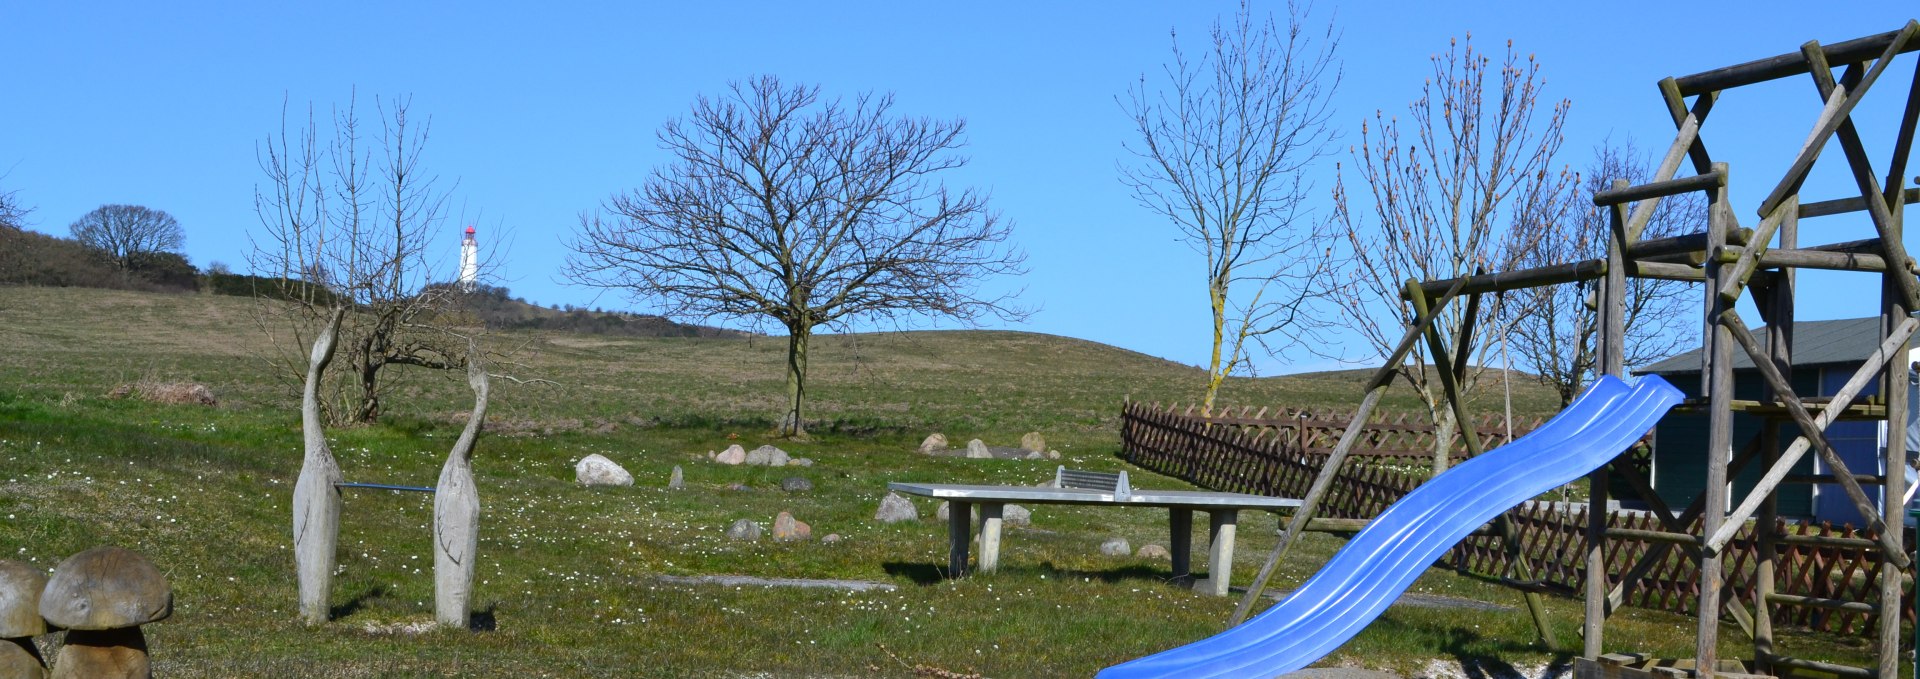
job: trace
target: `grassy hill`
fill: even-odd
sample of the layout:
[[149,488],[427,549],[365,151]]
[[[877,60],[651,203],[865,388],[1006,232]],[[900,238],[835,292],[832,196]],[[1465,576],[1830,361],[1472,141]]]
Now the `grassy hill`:
[[[812,468],[729,467],[705,461],[706,450],[762,444],[781,399],[784,338],[627,338],[552,332],[502,331],[489,341],[516,349],[515,373],[554,384],[496,384],[492,434],[480,439],[474,464],[483,504],[474,632],[418,629],[433,617],[427,495],[359,490],[346,496],[333,622],[310,628],[296,623],[289,528],[291,486],[301,454],[292,385],[263,358],[276,352],[252,323],[254,299],[0,286],[0,555],[44,568],[93,545],[116,544],[147,553],[170,577],[177,601],[174,618],[146,628],[159,674],[178,677],[599,676],[927,676],[936,670],[1001,677],[1075,676],[1217,632],[1235,603],[1166,585],[1166,561],[1098,554],[1105,538],[1166,544],[1164,513],[1093,507],[1033,507],[1033,526],[1009,531],[1000,574],[945,580],[946,532],[931,503],[917,503],[923,521],[882,525],[870,520],[888,480],[1038,484],[1057,463],[927,457],[910,451],[929,430],[1011,446],[1024,431],[1041,430],[1072,467],[1115,469],[1119,400],[1182,401],[1197,396],[1200,370],[1092,342],[1019,332],[936,332],[818,337],[812,357],[813,442],[779,445],[818,463]],[[1434,569],[1413,587],[1426,596],[1494,602],[1495,609],[1396,607],[1326,662],[1414,672],[1436,658],[1496,667],[1564,661],[1531,645],[1532,625],[1516,594],[1476,579]],[[333,449],[350,481],[430,485],[470,402],[464,385],[441,373],[401,371],[383,424],[330,431]],[[1229,382],[1222,399],[1230,404],[1351,406],[1358,388],[1353,374],[1323,374]],[[1612,618],[1609,637],[1618,648],[1675,657],[1691,653],[1691,619],[1630,609]],[[660,577],[704,575],[858,579],[896,587],[874,592],[673,584]],[[769,525],[784,510],[842,542],[730,542],[723,532],[742,517]],[[216,408],[107,397],[117,385],[144,380],[205,382],[221,400]],[[1245,584],[1273,543],[1275,516],[1242,517],[1234,582]],[[592,452],[616,459],[637,477],[632,488],[580,488],[572,464]],[[1802,656],[1857,664],[1863,650],[1850,640],[1788,633],[1783,643]],[[1277,579],[1294,587],[1341,543],[1333,537],[1309,534]],[[1555,598],[1550,610],[1561,644],[1577,646],[1580,602]],[[1547,391],[1515,383],[1516,405],[1537,414],[1552,404]],[[1183,487],[1179,482],[1134,470],[1136,487]],[[807,477],[815,490],[793,494],[778,490],[783,476]],[[687,489],[664,489],[674,466],[685,469]],[[1741,656],[1743,640],[1725,634],[1724,654]],[[1411,408],[1407,394],[1395,394],[1388,407]]]

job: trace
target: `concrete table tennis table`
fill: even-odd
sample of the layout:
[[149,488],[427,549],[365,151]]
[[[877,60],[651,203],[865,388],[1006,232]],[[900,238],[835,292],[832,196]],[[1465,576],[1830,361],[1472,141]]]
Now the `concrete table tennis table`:
[[889,482],[888,487],[897,492],[949,501],[948,523],[951,547],[948,572],[956,578],[965,573],[970,549],[973,505],[980,505],[980,551],[976,571],[993,573],[997,568],[1001,541],[1003,508],[1006,503],[1091,505],[1137,507],[1164,507],[1169,510],[1170,548],[1173,576],[1180,579],[1190,579],[1192,513],[1197,510],[1210,514],[1209,578],[1195,583],[1196,590],[1222,596],[1228,594],[1235,532],[1240,509],[1276,511],[1297,508],[1301,500],[1222,492],[1132,489],[1129,495],[1117,497],[1114,491],[1093,489]]

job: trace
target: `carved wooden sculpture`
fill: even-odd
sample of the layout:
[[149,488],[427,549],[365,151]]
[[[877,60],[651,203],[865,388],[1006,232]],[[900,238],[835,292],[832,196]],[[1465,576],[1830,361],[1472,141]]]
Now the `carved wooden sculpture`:
[[346,310],[336,309],[314,343],[303,390],[302,419],[304,442],[304,460],[293,495],[293,532],[298,581],[300,619],[309,624],[325,622],[329,614],[328,602],[334,569],[341,505],[340,491],[335,484],[342,482],[344,478],[327,445],[318,392],[322,373],[333,357],[337,334]]
[[445,462],[436,487],[434,510],[434,538],[436,619],[441,625],[465,627],[469,624],[469,606],[477,547],[480,504],[470,464],[472,450],[483,423],[489,395],[489,381],[477,345],[470,341],[467,361],[468,381],[475,394],[475,404],[467,424]]

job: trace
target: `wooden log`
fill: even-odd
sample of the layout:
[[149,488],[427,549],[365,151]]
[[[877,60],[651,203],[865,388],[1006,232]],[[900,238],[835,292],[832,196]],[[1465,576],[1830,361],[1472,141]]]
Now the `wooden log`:
[[1833,675],[1839,679],[1874,679],[1878,676],[1874,670],[1841,665],[1822,661],[1817,661],[1788,656],[1774,655],[1767,658],[1767,662],[1776,666],[1813,671]]
[[[1756,600],[1753,638],[1757,671],[1767,675],[1773,671],[1766,661],[1774,653],[1775,641],[1772,607],[1766,604],[1766,596],[1775,593],[1779,556],[1777,544],[1778,530],[1778,495],[1770,492],[1762,502],[1756,533],[1754,591]],[[1766,318],[1768,359],[1783,375],[1792,376],[1792,353],[1797,275],[1792,268],[1785,268],[1766,290],[1759,306]],[[1805,213],[1803,206],[1783,216],[1778,235],[1779,248],[1790,250],[1798,246],[1797,231],[1798,220]],[[1769,419],[1763,426],[1760,439],[1764,463],[1769,469],[1775,465],[1779,456],[1778,427]],[[1762,399],[1771,402],[1781,398],[1769,388],[1763,388]]]
[[1879,606],[1863,602],[1845,600],[1774,593],[1767,597],[1768,602],[1800,606],[1814,607],[1831,610],[1873,615],[1879,612]]
[[327,622],[330,613],[329,598],[334,570],[341,506],[340,492],[335,485],[346,481],[328,446],[318,394],[321,375],[334,356],[338,333],[347,309],[336,308],[316,338],[309,356],[309,364],[303,387],[302,422],[304,449],[303,462],[293,490],[292,523],[298,592],[298,616],[309,625]]
[[1653,198],[1658,198],[1700,191],[1705,191],[1726,185],[1726,178],[1724,174],[1710,173],[1616,188],[1595,193],[1591,200],[1595,206],[1603,207]]
[[[1643,553],[1607,593],[1607,615],[1611,615],[1624,606],[1626,593],[1658,565],[1664,561],[1672,546],[1664,543],[1656,543]],[[1762,438],[1757,435],[1750,439],[1733,461],[1729,468],[1729,474],[1736,476],[1759,455]],[[1700,494],[1673,521],[1679,525],[1687,525],[1703,514],[1705,507],[1705,494]],[[1642,495],[1658,499],[1645,484],[1640,484]]]
[[1720,298],[1729,303],[1736,302],[1758,266],[1758,257],[1768,250],[1774,235],[1782,221],[1798,207],[1797,197],[1792,197],[1764,219],[1754,230],[1753,236],[1745,246],[1732,253],[1734,257],[1731,266],[1719,288]]
[[[1690,234],[1634,242],[1627,250],[1628,259],[1643,259],[1683,253],[1703,252],[1708,249],[1710,235],[1704,231]],[[1752,242],[1753,229],[1738,229],[1728,235],[1732,243],[1745,244]]]
[[1780,535],[1775,540],[1781,544],[1825,548],[1860,549],[1880,550],[1880,545],[1877,541],[1861,538],[1848,538],[1818,535],[1797,535],[1789,533]]
[[[1867,210],[1866,200],[1858,196],[1804,204],[1801,208],[1801,218],[1811,218],[1845,214]],[[1920,188],[1907,189],[1898,196],[1898,203],[1905,204],[1920,202]],[[1888,196],[1887,203],[1895,203],[1894,196]]]
[[[1886,444],[1882,447],[1881,468],[1887,471],[1882,487],[1880,513],[1876,522],[1885,528],[1879,538],[1885,551],[1879,555],[1879,601],[1894,610],[1882,610],[1877,622],[1877,675],[1884,677],[1897,677],[1900,669],[1901,616],[1897,611],[1902,601],[1902,571],[1910,567],[1904,536],[1907,457],[1907,441],[1909,406],[1907,342],[1897,347],[1897,358],[1885,363],[1880,380],[1888,411]],[[1896,281],[1913,281],[1914,277],[1896,267],[1884,275],[1882,289],[1882,332],[1890,331],[1901,321],[1909,319],[1912,307]],[[1898,217],[1890,221],[1888,231],[1895,240],[1903,238],[1903,228]],[[1834,474],[1846,474],[1845,466],[1834,466]]]
[[[1754,84],[1808,72],[1809,67],[1804,53],[1794,52],[1671,79],[1675,82],[1675,91],[1682,96],[1691,96]],[[1905,31],[1912,30],[1913,23],[1909,22],[1908,27],[1825,46],[1822,50],[1825,59],[1834,63],[1852,63],[1865,60],[1881,54]],[[1920,49],[1920,45],[1910,44],[1901,48],[1901,53]]]
[[[1675,138],[1653,177],[1653,181],[1665,181],[1674,177],[1681,161],[1697,141],[1699,127],[1716,99],[1712,95],[1698,98],[1693,108],[1677,121],[1678,130]],[[1661,201],[1659,198],[1650,198],[1639,203],[1626,221],[1624,227],[1626,243],[1633,244],[1639,239]]]
[[[1417,288],[1431,298],[1463,281],[1462,294],[1494,292],[1564,283],[1597,278],[1604,274],[1605,259],[1593,259],[1534,268],[1423,282]],[[1411,300],[1412,289],[1402,291],[1402,299]]]
[[[1837,476],[1830,474],[1790,474],[1783,479],[1783,483],[1808,484],[1836,484],[1841,482]],[[1852,476],[1855,483],[1866,485],[1882,485],[1885,481],[1885,477],[1875,475],[1855,474]]]
[[[1719,94],[1716,90],[1693,93],[1683,93],[1676,79],[1670,77],[1661,80],[1658,84],[1664,102],[1677,129],[1684,129],[1689,110],[1684,101],[1684,97],[1698,95],[1693,108],[1694,117],[1703,124],[1705,116],[1711,109]],[[1693,165],[1696,174],[1704,174],[1711,171],[1712,161],[1703,140],[1696,133],[1688,147],[1688,155]]]
[[[1714,293],[1727,279],[1726,267],[1710,259],[1706,266],[1706,326],[1703,333],[1703,392],[1709,399],[1705,488],[1702,494],[1704,511],[1701,518],[1703,534],[1713,534],[1723,526],[1727,491],[1727,462],[1732,450],[1732,411],[1727,406],[1733,398],[1733,371],[1731,357],[1731,341],[1723,313],[1733,307]],[[1721,555],[1714,551],[1704,549],[1699,564],[1698,593],[1700,611],[1717,613],[1722,607],[1724,578]],[[1719,615],[1703,613],[1697,617],[1696,649],[1701,679],[1711,679],[1716,666],[1719,638]],[[1735,228],[1725,185],[1713,188],[1709,204],[1710,250],[1724,246],[1723,235]],[[1724,176],[1728,171],[1726,163],[1714,163],[1712,170]]]
[[1704,280],[1704,272],[1689,265],[1649,262],[1630,261],[1625,264],[1627,277],[1688,282],[1700,282]]
[[1886,271],[1885,257],[1875,254],[1860,254],[1799,249],[1795,250],[1770,250],[1762,254],[1759,260],[1759,267],[1784,268],[1796,268],[1877,273]]
[[1680,545],[1698,545],[1700,538],[1692,534],[1625,528],[1613,527],[1605,529],[1605,536],[1612,538],[1618,538],[1653,543],[1666,543]]
[[[1366,388],[1369,392],[1389,383],[1402,359],[1411,352],[1415,344],[1424,335],[1426,328],[1434,322],[1438,314],[1442,310],[1465,289],[1469,279],[1462,276],[1446,287],[1428,314],[1422,315],[1417,314],[1414,322],[1409,327],[1388,357],[1369,379]],[[1355,424],[1363,423],[1365,419],[1355,420]]]
[[[1812,420],[1813,430],[1822,431],[1836,419],[1835,413],[1851,404],[1852,400],[1880,370],[1890,357],[1905,357],[1903,349],[1920,321],[1908,318],[1897,326],[1893,335],[1887,338],[1832,398],[1831,404]],[[1806,436],[1801,436],[1782,454],[1778,463],[1768,470],[1741,504],[1730,516],[1726,526],[1709,532],[1710,536],[1704,547],[1711,552],[1719,551],[1732,539],[1739,526],[1752,516],[1765,496],[1772,493],[1812,444]],[[1730,311],[1721,317],[1732,316],[1732,322],[1738,322],[1738,316]],[[1897,561],[1903,568],[1907,560],[1902,554]],[[1776,388],[1784,396],[1792,390]],[[1762,375],[1768,375],[1767,368],[1762,367]]]

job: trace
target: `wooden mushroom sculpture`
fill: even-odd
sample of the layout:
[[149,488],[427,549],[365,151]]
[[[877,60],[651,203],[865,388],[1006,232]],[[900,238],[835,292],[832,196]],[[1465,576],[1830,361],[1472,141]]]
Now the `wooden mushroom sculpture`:
[[40,570],[22,562],[10,560],[0,560],[0,679],[45,679],[47,667],[32,638],[48,631],[40,613],[39,602],[47,579]]
[[168,618],[172,611],[172,593],[164,576],[147,558],[133,551],[111,546],[91,549],[72,556],[58,565],[41,594],[38,611],[48,624],[67,629],[63,645],[56,656],[51,677],[55,679],[145,679],[152,676],[145,638],[139,626]]
[[467,360],[468,380],[475,394],[475,404],[468,422],[445,462],[437,483],[434,506],[434,565],[436,621],[441,625],[465,628],[469,625],[469,607],[477,546],[480,505],[470,463],[473,447],[483,423],[489,397],[489,381],[476,343],[470,341]]
[[302,421],[304,444],[303,464],[293,490],[292,525],[298,587],[299,617],[308,624],[324,623],[329,617],[329,602],[342,501],[337,484],[345,479],[327,444],[318,393],[321,376],[334,355],[337,334],[346,311],[337,308],[315,341],[303,390]]

